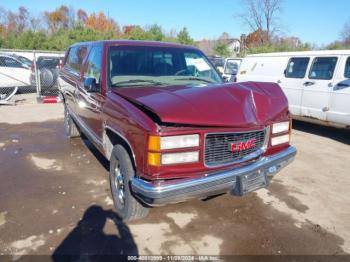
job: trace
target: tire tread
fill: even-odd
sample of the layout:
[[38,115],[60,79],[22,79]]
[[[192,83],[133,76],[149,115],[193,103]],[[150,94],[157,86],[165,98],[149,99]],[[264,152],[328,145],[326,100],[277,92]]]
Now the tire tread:
[[[122,213],[118,212],[118,208],[116,207],[117,212],[123,221],[130,221],[140,219],[144,217],[149,213],[149,209],[141,204],[132,194],[130,184],[130,178],[135,174],[134,170],[129,153],[126,150],[122,145],[118,144],[119,145],[114,146],[112,153],[112,157],[119,157],[119,161],[125,161],[125,168],[127,172],[128,177],[124,179],[126,179],[127,188],[126,197],[128,197],[128,204],[126,208],[125,212]],[[112,177],[112,169],[113,167],[111,158],[110,175]]]

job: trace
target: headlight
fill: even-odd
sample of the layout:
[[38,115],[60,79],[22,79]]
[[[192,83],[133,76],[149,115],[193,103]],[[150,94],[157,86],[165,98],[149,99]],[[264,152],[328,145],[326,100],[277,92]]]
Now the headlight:
[[189,135],[167,136],[162,137],[160,136],[149,136],[148,147],[148,165],[153,166],[157,166],[173,164],[178,164],[198,162],[199,160],[199,151],[181,152],[176,152],[172,153],[168,152],[158,152],[164,150],[178,149],[198,147],[200,142],[198,134],[193,134]]
[[289,142],[289,138],[290,138],[289,134],[285,134],[287,135],[278,136],[271,138],[271,146],[274,146],[287,143]]
[[161,137],[160,140],[160,148],[161,150],[166,149],[188,148],[189,147],[198,147],[199,145],[199,135],[195,134],[193,135],[185,135],[177,136]]
[[176,164],[185,163],[189,163],[198,162],[199,158],[199,154],[198,150],[193,152],[173,153],[166,153],[161,155],[161,164],[163,165]]
[[290,127],[290,122],[288,121],[289,122],[284,122],[276,123],[272,125],[272,134],[276,134],[286,132],[288,132]]
[[168,136],[164,137],[154,136],[150,136],[149,139],[149,150],[154,150],[156,151],[161,150],[174,149],[183,148],[198,147],[199,145],[199,135],[197,134],[192,134],[194,135],[190,135]]

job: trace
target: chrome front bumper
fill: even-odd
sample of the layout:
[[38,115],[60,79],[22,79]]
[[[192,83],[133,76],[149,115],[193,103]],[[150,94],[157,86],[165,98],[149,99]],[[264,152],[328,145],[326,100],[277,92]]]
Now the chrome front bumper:
[[286,149],[276,154],[262,158],[248,165],[229,170],[222,171],[199,178],[195,179],[186,179],[181,180],[149,182],[139,178],[133,178],[131,182],[131,187],[134,195],[142,202],[150,206],[161,206],[166,204],[183,202],[190,199],[200,199],[228,192],[230,192],[236,195],[241,195],[267,186],[269,182],[269,177],[274,175],[294,160],[296,153],[296,149],[291,146]]

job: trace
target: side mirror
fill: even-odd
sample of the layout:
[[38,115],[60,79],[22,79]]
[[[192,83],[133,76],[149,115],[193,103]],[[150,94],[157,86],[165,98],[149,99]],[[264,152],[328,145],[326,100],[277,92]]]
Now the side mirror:
[[285,69],[283,73],[286,78],[287,75],[287,69]]
[[336,90],[341,90],[347,88],[349,88],[350,87],[350,83],[349,79],[347,79],[345,80],[340,82],[334,86],[333,90],[338,91]]
[[231,73],[232,76],[236,76],[238,72],[238,70],[233,70]]
[[92,77],[91,77],[84,79],[84,88],[87,92],[91,93],[95,93],[100,92],[100,88],[99,84],[96,83],[96,79]]
[[222,77],[224,81],[225,82],[229,82],[229,80],[230,78],[226,76],[222,76]]

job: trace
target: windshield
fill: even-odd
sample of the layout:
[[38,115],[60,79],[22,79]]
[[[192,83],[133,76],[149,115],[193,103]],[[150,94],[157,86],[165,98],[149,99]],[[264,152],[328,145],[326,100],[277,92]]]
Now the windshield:
[[242,60],[228,60],[226,64],[225,70],[225,74],[236,75],[238,71],[241,61]]
[[112,87],[136,86],[159,85],[157,86],[183,85],[204,86],[209,84],[222,83],[221,79],[206,57],[199,51],[191,49],[182,48],[131,46],[121,46],[117,47],[111,47],[109,51],[109,65],[108,76],[109,82]]

